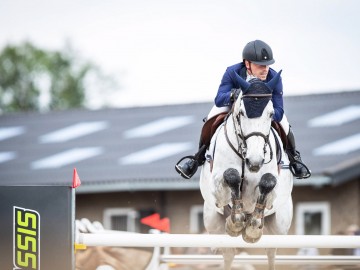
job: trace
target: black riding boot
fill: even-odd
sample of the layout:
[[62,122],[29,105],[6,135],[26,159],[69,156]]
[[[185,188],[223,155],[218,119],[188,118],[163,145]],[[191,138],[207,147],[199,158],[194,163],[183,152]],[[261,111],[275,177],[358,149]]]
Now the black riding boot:
[[288,155],[290,163],[290,169],[293,174],[296,178],[301,179],[307,178],[311,176],[311,173],[307,166],[303,163],[301,159],[300,152],[296,150],[295,139],[294,135],[291,129],[290,128],[288,136],[287,134],[288,143],[287,150],[288,151],[286,151]]
[[[186,179],[190,179],[196,172],[199,166],[203,165],[206,159],[205,155],[207,147],[208,146],[200,144],[198,152],[193,156],[186,156],[179,160],[177,164],[175,166],[176,171],[184,178]],[[182,165],[180,165],[181,162],[186,159],[188,160]]]

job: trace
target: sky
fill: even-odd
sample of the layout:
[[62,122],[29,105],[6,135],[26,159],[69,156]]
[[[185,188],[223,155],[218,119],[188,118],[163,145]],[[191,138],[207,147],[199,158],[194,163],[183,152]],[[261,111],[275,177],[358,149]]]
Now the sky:
[[118,107],[159,105],[213,101],[226,67],[242,61],[242,48],[251,40],[260,39],[268,43],[273,49],[275,64],[270,67],[278,71],[283,70],[284,95],[293,95],[356,90],[360,90],[360,76],[359,72],[360,54],[360,0],[304,0],[300,1],[278,0],[130,0],[96,0],[50,0],[0,0],[0,49],[9,44],[18,44],[24,41],[30,41],[42,49],[61,50],[69,44],[83,58],[91,61],[100,66],[104,73],[114,78],[118,83],[114,92],[110,94],[103,90],[101,85],[89,85],[90,96],[89,107],[96,108],[104,104]]

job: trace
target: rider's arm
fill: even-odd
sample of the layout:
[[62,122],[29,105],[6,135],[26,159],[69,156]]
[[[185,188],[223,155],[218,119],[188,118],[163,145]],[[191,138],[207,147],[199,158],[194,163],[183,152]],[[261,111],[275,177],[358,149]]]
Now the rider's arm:
[[277,122],[279,122],[282,120],[284,112],[283,103],[283,86],[281,76],[278,82],[273,91],[272,100],[275,114],[274,112],[274,115],[273,120]]
[[222,107],[231,105],[232,102],[230,98],[231,92],[232,89],[235,88],[233,84],[233,82],[229,74],[230,74],[229,69],[227,69],[222,78],[221,83],[218,90],[217,94],[215,98],[215,105],[218,107]]

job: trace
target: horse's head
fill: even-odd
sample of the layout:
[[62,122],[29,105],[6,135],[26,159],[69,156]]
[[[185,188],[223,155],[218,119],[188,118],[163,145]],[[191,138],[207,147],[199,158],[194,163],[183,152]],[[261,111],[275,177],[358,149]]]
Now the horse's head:
[[254,79],[249,82],[246,81],[236,74],[240,86],[242,90],[242,95],[240,95],[234,105],[234,109],[233,113],[236,118],[236,122],[239,133],[242,140],[242,154],[249,170],[253,172],[258,172],[264,163],[269,139],[271,123],[274,113],[273,104],[271,100],[273,90],[280,78],[281,70],[272,80],[266,83],[258,79]]

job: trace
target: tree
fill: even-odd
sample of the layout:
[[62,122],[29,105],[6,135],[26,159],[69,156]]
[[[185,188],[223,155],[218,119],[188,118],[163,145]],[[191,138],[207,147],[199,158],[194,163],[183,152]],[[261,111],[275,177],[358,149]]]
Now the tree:
[[97,67],[89,62],[81,61],[77,58],[74,52],[70,49],[63,51],[48,51],[37,48],[28,42],[26,42],[17,46],[9,45],[4,48],[0,54],[0,112],[29,111],[60,110],[74,108],[84,107],[85,97],[86,93],[85,88],[85,78],[92,72],[98,73],[100,78],[100,73]]

